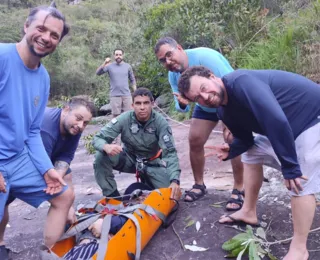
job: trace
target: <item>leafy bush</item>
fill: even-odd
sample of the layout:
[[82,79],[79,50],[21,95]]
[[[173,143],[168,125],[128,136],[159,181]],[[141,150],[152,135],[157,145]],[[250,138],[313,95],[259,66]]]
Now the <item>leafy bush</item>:
[[142,87],[149,88],[153,94],[153,95],[157,97],[163,93],[170,93],[171,91],[167,76],[167,72],[158,62],[154,55],[153,51],[150,47],[143,60],[137,68],[136,73],[136,78],[138,83],[138,87]]
[[96,150],[95,149],[92,144],[93,137],[95,136],[97,132],[83,136],[82,139],[83,139],[85,143],[85,147],[89,155],[90,154],[94,154]]
[[[237,51],[232,54],[239,67],[251,69],[278,69],[300,73],[307,76],[315,73],[316,68],[315,57],[311,56],[316,54],[319,49],[316,44],[320,39],[319,29],[320,23],[318,17],[319,14],[317,10],[320,10],[320,3],[319,1],[306,8],[301,10],[293,15],[289,10],[281,17],[269,24],[266,29],[266,34],[258,41],[254,42],[244,51]],[[291,2],[287,4],[290,6]]]
[[242,46],[262,25],[266,16],[259,13],[260,5],[260,0],[248,1],[239,0],[229,1],[220,0],[216,1],[208,0],[178,0],[174,1],[166,1],[141,12],[141,16],[140,25],[143,30],[145,39],[151,45],[140,64],[137,70],[139,85],[150,88],[156,96],[171,91],[167,78],[167,73],[158,63],[153,52],[153,47],[158,39],[162,36],[167,35],[173,37],[186,48],[204,46],[216,49],[227,53],[237,46]]
[[[153,46],[160,37],[166,35],[173,37],[186,48],[204,46],[218,50],[226,56],[234,67],[259,68],[276,68],[299,72],[310,77],[315,80],[320,80],[318,64],[319,64],[319,33],[320,23],[318,18],[320,10],[319,1],[315,0],[290,1],[286,0],[165,0],[92,0],[82,1],[77,4],[67,4],[73,1],[55,0],[59,9],[64,13],[71,28],[70,34],[63,40],[55,52],[47,57],[43,61],[51,77],[51,98],[84,94],[94,97],[98,106],[107,102],[109,89],[108,77],[96,76],[95,72],[106,56],[111,56],[115,47],[122,47],[125,51],[125,61],[132,65],[137,78],[137,86],[150,88],[155,96],[171,92],[167,77],[167,73],[158,63],[153,52]],[[50,3],[44,0],[0,0],[0,20],[7,22],[0,24],[0,42],[17,42],[21,37],[21,30],[30,7]],[[285,14],[271,23],[267,24],[280,9],[280,5]]]
[[237,257],[237,260],[241,260],[243,256],[247,254],[249,256],[249,260],[258,260],[263,259],[266,255],[272,260],[277,260],[270,252],[269,248],[274,242],[269,243],[266,239],[266,234],[263,228],[259,227],[255,235],[251,226],[247,226],[246,231],[242,233],[238,234],[231,239],[227,241],[222,245],[222,249],[228,251],[227,258],[233,258]]
[[97,108],[101,108],[104,105],[108,103],[109,103],[109,96],[107,92],[108,91],[99,91],[101,92],[97,93],[96,97],[94,99],[94,103]]

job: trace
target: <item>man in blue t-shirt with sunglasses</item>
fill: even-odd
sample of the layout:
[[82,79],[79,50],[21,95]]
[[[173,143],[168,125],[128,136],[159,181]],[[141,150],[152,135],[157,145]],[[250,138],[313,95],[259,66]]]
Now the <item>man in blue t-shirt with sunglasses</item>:
[[[156,44],[154,50],[158,60],[169,72],[168,77],[172,90],[174,96],[176,109],[180,112],[188,112],[190,108],[187,100],[182,98],[178,91],[178,81],[182,72],[189,67],[197,65],[202,65],[212,70],[216,75],[223,76],[233,71],[233,69],[223,55],[216,51],[208,48],[199,48],[184,50],[172,37],[162,37]],[[190,159],[195,181],[195,183],[190,191],[186,191],[185,201],[193,202],[206,194],[206,187],[204,183],[203,176],[205,160],[204,153],[204,146],[209,137],[219,120],[217,116],[215,108],[209,108],[196,104],[192,115],[192,119],[189,136],[190,152]],[[234,177],[234,185],[231,197],[226,206],[226,209],[231,211],[238,210],[242,207],[243,201],[243,166],[239,156],[231,161]],[[224,133],[225,140],[228,141],[228,137],[231,137],[229,130],[225,128]]]

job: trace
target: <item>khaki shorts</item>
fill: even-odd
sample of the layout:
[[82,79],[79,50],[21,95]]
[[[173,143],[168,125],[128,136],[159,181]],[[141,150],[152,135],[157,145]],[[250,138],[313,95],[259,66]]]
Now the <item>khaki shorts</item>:
[[113,115],[115,116],[119,115],[123,112],[124,112],[128,111],[132,109],[132,97],[130,96],[117,96],[115,97],[110,97],[110,101],[112,112]]
[[[295,141],[296,150],[299,164],[303,175],[307,177],[307,181],[300,179],[302,184],[303,189],[298,196],[303,196],[313,194],[320,192],[320,122],[300,134]],[[259,135],[254,138],[255,142],[254,146],[242,155],[242,162],[248,164],[263,164],[281,171],[281,165],[267,137]],[[294,192],[290,192],[290,195],[297,196]]]

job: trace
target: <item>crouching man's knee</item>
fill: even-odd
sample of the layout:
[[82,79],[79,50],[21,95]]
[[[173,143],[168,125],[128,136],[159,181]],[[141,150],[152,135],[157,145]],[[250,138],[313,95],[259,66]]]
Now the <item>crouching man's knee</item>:
[[189,142],[190,150],[200,150],[204,149],[204,146],[207,140],[204,138],[199,134],[194,134],[190,133],[189,136]]
[[69,210],[74,201],[75,197],[74,189],[70,188],[68,188],[68,189],[58,196],[52,199],[50,202],[52,206],[52,207],[59,208],[64,208]]

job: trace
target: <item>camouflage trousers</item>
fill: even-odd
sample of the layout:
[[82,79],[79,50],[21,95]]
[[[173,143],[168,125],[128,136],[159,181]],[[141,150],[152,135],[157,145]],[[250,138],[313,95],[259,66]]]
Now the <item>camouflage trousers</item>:
[[[117,185],[115,180],[115,176],[112,170],[117,170],[122,172],[131,173],[136,173],[136,160],[135,156],[124,152],[114,156],[110,156],[97,150],[95,157],[94,166],[94,172],[96,181],[101,188],[104,196],[108,196],[117,190]],[[148,162],[145,172],[149,181],[151,182],[154,188],[158,188],[169,187],[170,183],[169,175],[166,168],[163,164],[159,158],[152,161]],[[136,182],[134,178],[132,182]]]

